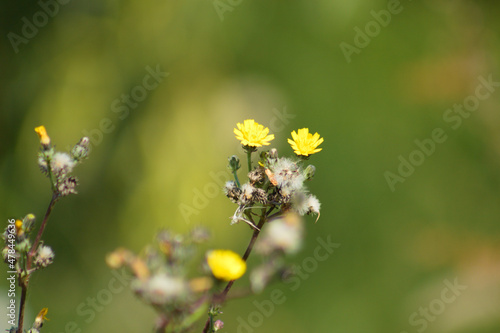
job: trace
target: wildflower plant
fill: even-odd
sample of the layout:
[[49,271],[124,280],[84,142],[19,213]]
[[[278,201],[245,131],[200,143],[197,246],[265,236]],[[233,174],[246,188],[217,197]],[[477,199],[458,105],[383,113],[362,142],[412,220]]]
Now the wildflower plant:
[[[24,333],[23,327],[26,302],[30,278],[33,273],[46,267],[53,263],[55,254],[50,246],[44,244],[42,236],[53,208],[62,197],[77,193],[76,188],[78,181],[72,174],[73,168],[87,158],[89,151],[89,139],[84,137],[75,145],[69,153],[56,151],[44,126],[34,128],[39,137],[41,147],[38,156],[38,164],[42,173],[48,177],[51,185],[52,197],[40,226],[36,229],[36,219],[34,214],[28,214],[22,219],[11,219],[2,236],[4,243],[2,255],[9,268],[9,272],[13,272],[17,282],[21,289],[21,295],[18,313],[17,327],[13,321],[8,321],[12,326],[10,332]],[[27,332],[31,333],[38,333],[47,319],[48,308],[43,308],[36,317],[32,326]]]
[[310,157],[322,149],[317,147],[324,141],[317,133],[311,134],[306,127],[291,133],[292,139],[287,139],[295,154],[291,157],[280,157],[276,148],[265,150],[263,146],[269,146],[275,135],[269,133],[269,129],[249,118],[242,123],[237,123],[234,133],[241,144],[246,156],[247,171],[242,172],[239,156],[233,155],[228,158],[228,167],[235,179],[226,183],[223,190],[228,199],[236,205],[229,222],[230,225],[245,223],[251,230],[251,236],[247,247],[242,256],[229,249],[217,249],[206,251],[198,272],[192,275],[187,268],[200,257],[196,251],[198,244],[208,239],[208,232],[197,229],[186,235],[178,235],[165,230],[159,232],[154,245],[146,248],[140,256],[120,247],[106,257],[107,265],[115,269],[127,267],[133,276],[132,289],[145,303],[153,307],[159,315],[154,332],[191,332],[199,320],[208,313],[202,332],[216,332],[225,325],[221,320],[217,319],[235,281],[243,277],[248,270],[246,262],[255,246],[255,252],[262,257],[262,263],[248,272],[250,283],[250,292],[259,293],[273,280],[282,280],[294,272],[285,264],[285,257],[296,253],[301,247],[304,231],[302,216],[312,214],[320,216],[320,203],[318,198],[309,192],[305,184],[314,178],[316,168],[312,165],[304,165]]

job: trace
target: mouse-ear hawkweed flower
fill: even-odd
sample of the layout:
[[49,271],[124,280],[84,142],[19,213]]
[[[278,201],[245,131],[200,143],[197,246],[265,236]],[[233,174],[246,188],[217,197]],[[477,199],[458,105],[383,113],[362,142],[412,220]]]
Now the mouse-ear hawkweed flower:
[[265,145],[269,145],[270,141],[274,139],[274,134],[268,135],[269,131],[269,128],[262,126],[264,125],[259,124],[252,119],[244,120],[243,124],[237,123],[238,129],[234,128],[234,134],[236,134],[236,138],[241,141],[242,146],[259,147]]
[[239,279],[246,271],[246,264],[240,256],[234,252],[230,250],[213,250],[207,253],[207,261],[208,265],[214,276],[218,279],[228,281]]
[[50,139],[44,126],[40,126],[35,128],[35,131],[38,135],[40,139],[40,143],[44,146],[48,146],[50,143]]
[[301,128],[297,132],[293,131],[291,134],[293,139],[288,139],[288,143],[290,144],[296,155],[306,157],[322,150],[322,148],[316,148],[325,140],[316,132],[314,135],[310,133],[308,128]]

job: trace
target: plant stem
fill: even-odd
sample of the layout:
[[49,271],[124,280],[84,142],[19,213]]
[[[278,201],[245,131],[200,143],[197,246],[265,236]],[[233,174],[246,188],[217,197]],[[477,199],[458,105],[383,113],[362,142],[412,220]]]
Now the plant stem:
[[155,331],[157,333],[164,333],[166,332],[166,328],[168,325],[169,321],[165,316],[164,314],[160,314],[160,316],[158,319],[157,325]]
[[252,171],[251,170],[251,157],[252,151],[249,147],[247,150],[247,156],[248,168],[248,172]]
[[[261,209],[261,214],[259,222],[257,226],[258,229],[254,229],[252,236],[245,252],[242,259],[246,262],[252,250],[257,239],[264,224],[267,220],[266,208],[265,207]],[[217,301],[222,304],[226,298],[228,293],[235,281],[236,280],[232,280],[228,282],[225,288],[221,294],[217,296]],[[202,332],[207,333],[212,329],[211,317],[209,316]]]
[[41,225],[34,242],[28,254],[28,261],[27,268],[29,269],[31,268],[32,258],[34,255],[36,251],[47,223],[48,219],[53,208],[59,197],[58,193],[54,193],[48,207]]
[[25,310],[26,301],[29,282],[30,272],[32,261],[36,251],[51,212],[53,208],[59,197],[59,194],[54,193],[48,207],[41,225],[34,242],[27,256],[26,271],[25,269],[26,275],[25,277],[20,277],[20,285],[22,290],[20,302],[20,308],[19,313],[17,333],[23,333],[24,314]]
[[233,173],[236,184],[239,187],[237,188],[241,188],[241,187],[237,174],[237,170],[233,170]]
[[24,315],[26,300],[27,294],[28,280],[27,278],[25,282],[20,281],[20,286],[21,284],[22,291],[20,303],[20,309],[18,321],[18,326],[17,333],[23,333],[23,329]]

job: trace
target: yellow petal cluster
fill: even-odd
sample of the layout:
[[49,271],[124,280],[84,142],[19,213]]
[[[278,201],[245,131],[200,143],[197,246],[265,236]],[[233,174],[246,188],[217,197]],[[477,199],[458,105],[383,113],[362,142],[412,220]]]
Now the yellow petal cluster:
[[39,126],[34,129],[35,131],[38,135],[40,139],[40,143],[43,145],[49,145],[50,143],[50,139],[44,126]]
[[230,250],[213,250],[207,253],[207,263],[211,270],[213,275],[218,279],[228,281],[239,279],[246,271],[246,264],[239,255],[234,252]]
[[325,140],[316,132],[314,135],[310,133],[308,128],[301,128],[297,132],[293,131],[291,134],[293,139],[288,139],[288,143],[290,144],[296,155],[303,156],[308,156],[318,152],[322,150],[322,148],[316,148]]
[[241,141],[242,146],[259,147],[265,145],[269,145],[270,141],[274,139],[274,134],[268,135],[269,131],[269,128],[262,126],[264,125],[259,124],[252,119],[244,120],[243,124],[237,122],[237,128],[234,129],[234,134],[236,134],[236,138]]

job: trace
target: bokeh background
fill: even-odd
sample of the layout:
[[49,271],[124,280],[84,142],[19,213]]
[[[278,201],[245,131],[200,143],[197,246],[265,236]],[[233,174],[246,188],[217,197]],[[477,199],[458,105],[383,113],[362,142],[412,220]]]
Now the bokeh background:
[[[43,21],[43,3],[22,0],[0,2],[0,210],[3,221],[32,212],[41,219],[51,196],[48,183],[37,168],[38,139],[32,128],[44,124],[57,147],[64,150],[88,134],[94,142],[91,157],[75,171],[80,179],[79,194],[58,202],[43,239],[56,250],[55,264],[32,278],[28,307],[28,322],[41,307],[49,307],[49,319],[42,332],[150,332],[155,315],[127,290],[117,294],[88,321],[75,310],[106,287],[113,276],[104,263],[105,254],[121,245],[139,252],[162,227],[184,232],[196,225],[207,226],[214,235],[207,247],[230,248],[242,253],[251,234],[245,225],[228,226],[234,207],[220,191],[187,219],[180,211],[182,204],[193,207],[197,191],[214,182],[210,174],[225,171],[228,155],[244,156],[232,133],[235,123],[250,118],[271,127],[282,155],[293,153],[285,140],[295,128],[308,127],[324,136],[323,150],[311,159],[319,171],[309,187],[323,202],[319,223],[308,217],[304,248],[289,261],[301,265],[304,259],[312,256],[320,236],[342,245],[325,261],[319,263],[295,291],[280,283],[261,294],[231,302],[224,309],[225,332],[246,332],[237,322],[257,310],[252,302],[268,300],[273,289],[280,288],[287,297],[253,332],[498,333],[500,329],[500,94],[498,87],[454,130],[443,119],[446,110],[474,95],[480,76],[498,81],[500,6],[496,1],[435,0],[401,1],[401,10],[347,61],[339,45],[343,42],[353,45],[357,27],[362,30],[374,18],[370,11],[387,10],[387,1],[350,0],[290,1],[158,1],[74,0],[46,8],[54,14]],[[448,138],[392,192],[384,175],[388,171],[396,174],[401,160],[418,148],[414,141],[428,139],[435,128],[442,128]],[[142,83],[150,67],[170,74],[125,113],[122,98]],[[445,280],[467,286],[456,299],[442,309],[438,307]],[[432,305],[439,314],[418,324],[409,322],[412,314]],[[40,26],[36,34],[21,41],[25,21],[32,22],[34,14]],[[5,266],[0,271],[2,305],[7,303]]]

